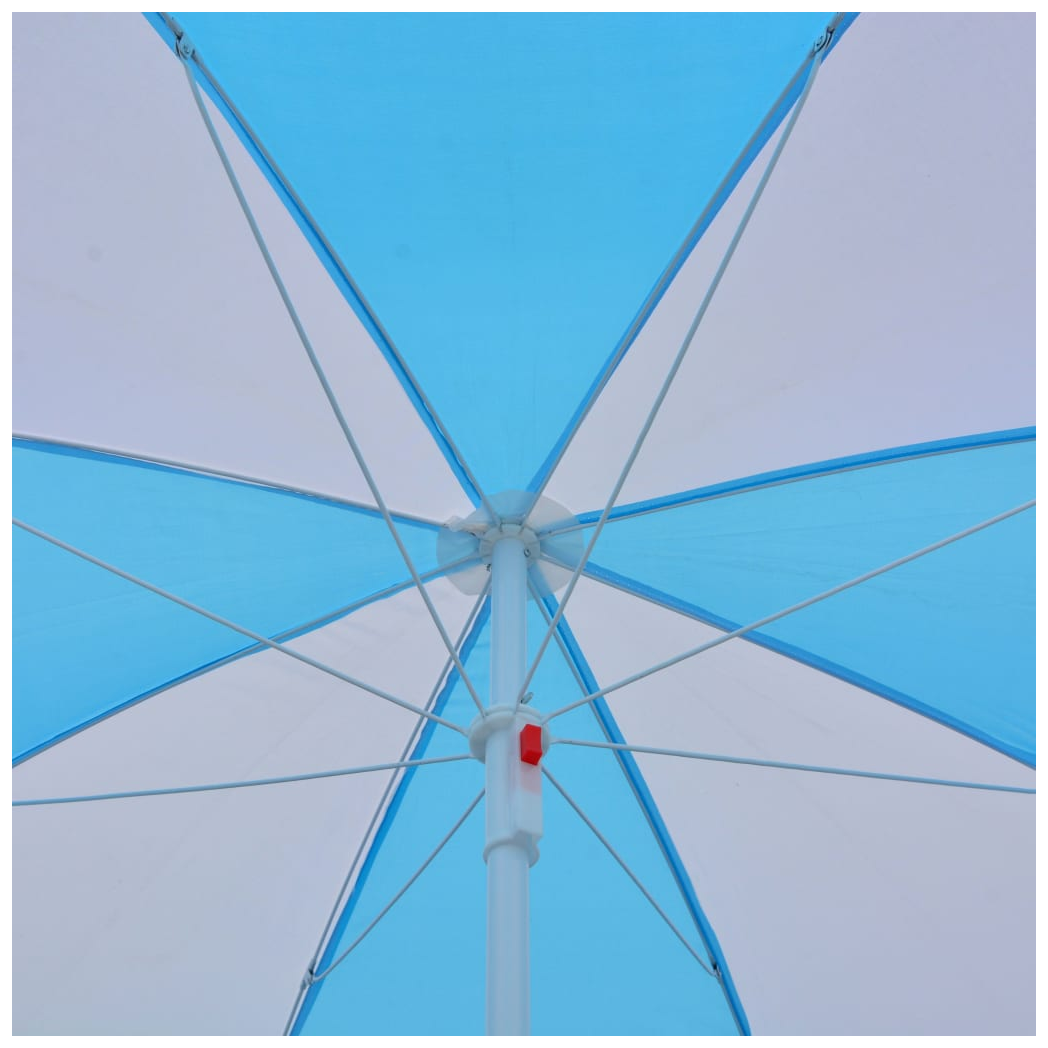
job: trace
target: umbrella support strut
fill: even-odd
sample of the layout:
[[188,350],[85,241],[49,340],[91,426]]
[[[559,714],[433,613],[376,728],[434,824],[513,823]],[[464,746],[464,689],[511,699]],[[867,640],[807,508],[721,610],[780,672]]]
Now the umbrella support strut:
[[[511,525],[493,546],[491,561],[492,634],[490,704],[484,715],[476,719],[470,733],[471,751],[485,763],[486,787],[487,940],[486,1030],[489,1035],[527,1035],[530,1031],[529,880],[530,868],[538,858],[537,842],[542,833],[541,774],[532,754],[522,759],[522,730],[529,725],[539,725],[539,716],[526,707],[516,707],[516,698],[525,675],[528,560],[525,544],[512,533]],[[528,738],[538,729],[531,727]]]

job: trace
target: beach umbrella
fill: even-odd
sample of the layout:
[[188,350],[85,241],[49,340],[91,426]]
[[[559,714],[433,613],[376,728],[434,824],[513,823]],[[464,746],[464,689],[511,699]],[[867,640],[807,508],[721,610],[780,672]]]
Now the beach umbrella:
[[15,15],[13,42],[13,481],[14,1031],[25,1033],[309,1034],[1032,1033],[1034,1028],[1033,15],[827,15],[651,14]]

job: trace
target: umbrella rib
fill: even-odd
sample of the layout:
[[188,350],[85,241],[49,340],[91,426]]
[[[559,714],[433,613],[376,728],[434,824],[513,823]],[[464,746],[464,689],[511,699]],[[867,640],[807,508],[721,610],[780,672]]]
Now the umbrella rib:
[[360,934],[326,969],[318,973],[308,972],[305,979],[306,985],[312,985],[324,979],[347,958],[410,888],[432,862],[470,816],[484,795],[485,789],[481,789],[454,825],[398,892]]
[[425,710],[407,701],[324,664],[285,645],[236,623],[127,572],[24,522],[13,518],[15,526],[121,578],[253,640],[257,643],[282,653],[333,677],[451,729],[467,737],[469,733],[460,726]]
[[1036,500],[1031,500],[936,542],[772,614],[738,628],[589,694],[548,714],[545,718],[547,722],[595,699],[620,689],[728,641],[744,635],[915,560],[1036,506]]
[[844,15],[839,12],[830,22],[825,33],[805,58],[746,144],[736,157],[731,167],[709,199],[700,215],[644,302],[590,391],[570,427],[561,437],[555,454],[551,452],[552,461],[543,466],[541,483],[534,496],[535,503],[541,497],[578,432],[620,363],[651,316],[658,301],[665,292],[709,223],[725,197],[742,176],[744,161],[760,144],[770,127],[773,118],[786,103],[807,65],[837,29]]
[[543,773],[621,867],[701,967],[714,978],[719,978],[718,972],[711,968],[680,931],[625,861],[586,815],[562,785],[553,775],[544,763],[542,769]]
[[291,321],[360,470],[421,597],[479,712],[484,714],[484,707],[465,669],[460,662],[441,619],[423,585],[416,569],[334,393],[280,275],[209,115],[187,58],[179,49],[190,90],[212,142]]
[[[626,771],[620,759],[620,765],[639,807],[650,827],[671,874],[677,883],[694,922],[694,926],[716,970],[720,970],[719,966],[702,925],[701,919],[692,908],[693,903],[681,880],[681,875],[666,849],[666,844],[661,838],[661,833],[653,821],[651,814],[631,777]],[[557,643],[562,655],[569,666],[581,692],[585,694],[588,687],[576,662],[558,628],[556,636]],[[552,616],[536,588],[529,580],[532,594],[548,624]],[[736,1021],[742,1027],[736,1009],[736,1003],[722,980],[722,987]],[[574,742],[553,737],[550,741],[550,745],[556,742]],[[599,716],[594,717],[604,731],[604,727]],[[694,905],[699,907],[696,899]]]
[[[888,449],[878,453],[880,457],[862,456],[806,464],[800,467],[740,478],[651,500],[620,506],[610,514],[609,523],[629,520],[721,499],[801,482],[829,477],[966,451],[1034,441],[1033,430],[1025,428],[997,434],[977,435],[964,440],[932,442],[922,445]],[[538,538],[556,537],[592,527],[599,517],[599,510],[577,514],[572,521],[555,523],[536,531]]]
[[[582,693],[587,694],[587,686],[574,659],[571,655],[563,638],[558,630],[555,634],[555,639],[562,656],[569,667]],[[538,589],[529,576],[528,583],[529,590],[547,625],[552,621],[552,615],[545,603]]]
[[[227,109],[287,195],[349,289],[389,352],[410,388],[428,414],[454,460],[453,467],[458,466],[493,520],[498,523],[499,517],[443,422],[391,338],[333,246],[272,156],[195,49],[191,47],[191,53],[186,57],[194,63],[213,91]],[[175,38],[176,51],[186,34],[180,24],[167,13],[161,13],[161,17]]]
[[[307,488],[282,484],[245,474],[193,463],[84,443],[65,441],[16,432],[12,434],[13,439],[65,448],[75,449],[128,460],[165,466],[209,477],[228,479],[275,492],[304,496],[362,511],[372,515],[380,513],[376,506]],[[442,522],[421,516],[392,510],[390,514],[401,521],[437,529],[443,526]]]
[[273,785],[347,776],[459,761],[473,758],[471,754],[458,755],[392,762],[382,764],[258,779],[209,784],[60,797],[14,800],[11,807],[24,807],[102,801],[211,792],[251,787]]
[[[384,811],[389,797],[398,778],[392,775],[388,782],[337,895],[326,922],[310,964],[310,971],[318,964],[327,943],[329,934],[342,905],[347,890],[362,858],[372,839],[372,835]],[[458,639],[457,647],[461,648],[472,629],[490,589],[490,578],[478,597]],[[440,692],[442,684],[452,669],[453,663],[448,658],[433,687],[426,705],[427,709],[432,708]],[[283,1033],[289,1035],[297,1016],[306,987],[301,985]],[[405,760],[416,743],[422,724],[421,718],[416,724],[401,754],[401,759]]]
[[549,745],[559,744],[636,753],[659,755],[698,760],[815,773],[968,789],[1023,794],[1036,794],[1035,788],[952,780],[794,763],[754,758],[737,757],[646,746],[574,739],[552,738]]
[[[412,581],[408,579],[374,592],[367,596],[299,626],[276,635],[276,639],[298,636],[341,618],[345,617],[357,610],[368,605],[403,592],[412,586]],[[421,574],[420,578],[425,582],[441,578],[467,565],[480,563],[479,556],[469,555]],[[249,649],[247,653],[258,650],[257,648]]]
[[824,54],[821,50],[815,54],[806,83],[731,240],[704,297],[621,471],[587,545],[566,588],[558,609],[530,665],[517,699],[518,705],[525,693],[577,583],[606,523],[618,497],[676,377],[724,275],[810,94]]

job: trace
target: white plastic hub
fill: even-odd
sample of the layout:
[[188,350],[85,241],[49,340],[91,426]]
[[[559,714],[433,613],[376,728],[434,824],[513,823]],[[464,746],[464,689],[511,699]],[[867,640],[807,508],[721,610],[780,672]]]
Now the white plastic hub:
[[448,577],[461,591],[470,594],[479,594],[487,585],[494,546],[501,539],[514,538],[522,543],[531,570],[528,575],[544,594],[554,593],[566,585],[583,550],[583,533],[581,529],[562,531],[577,524],[576,518],[563,506],[550,499],[519,491],[505,491],[491,497],[490,501],[500,520],[497,524],[483,507],[464,518],[452,518],[438,531],[437,542],[438,563],[443,567],[472,556],[478,559],[471,565],[449,572]]
[[499,526],[490,527],[480,538],[478,547],[481,560],[486,566],[491,564],[494,545],[503,538],[516,538],[524,548],[524,555],[530,559],[537,562],[541,552],[541,544],[535,532],[529,526],[508,522],[504,522]]

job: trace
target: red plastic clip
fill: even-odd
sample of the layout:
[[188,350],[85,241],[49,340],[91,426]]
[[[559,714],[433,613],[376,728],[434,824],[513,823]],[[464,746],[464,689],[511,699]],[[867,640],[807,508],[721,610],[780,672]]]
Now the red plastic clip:
[[520,732],[520,750],[521,762],[533,765],[538,765],[543,754],[542,745],[542,729],[540,725],[532,724],[526,724]]

